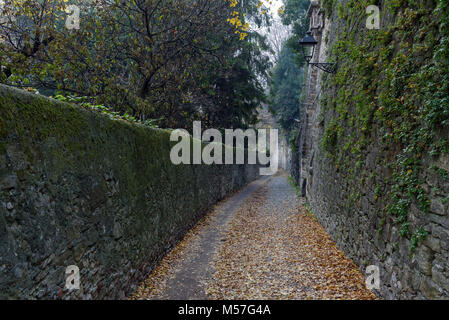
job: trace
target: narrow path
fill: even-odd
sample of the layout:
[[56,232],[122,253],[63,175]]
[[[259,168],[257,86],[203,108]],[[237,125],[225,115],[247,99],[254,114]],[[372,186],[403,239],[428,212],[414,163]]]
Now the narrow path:
[[376,297],[364,286],[364,278],[352,261],[344,256],[324,230],[302,205],[286,175],[281,173],[272,177],[264,178],[254,182],[239,192],[218,204],[163,260],[136,292],[131,299],[373,299]]

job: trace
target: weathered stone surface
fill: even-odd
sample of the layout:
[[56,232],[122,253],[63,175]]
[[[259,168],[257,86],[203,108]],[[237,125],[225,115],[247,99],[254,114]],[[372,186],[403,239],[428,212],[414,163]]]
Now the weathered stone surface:
[[[411,235],[404,237],[400,235],[400,224],[395,222],[396,218],[387,209],[388,194],[392,187],[392,169],[387,166],[398,155],[395,150],[385,148],[375,137],[383,136],[378,127],[373,123],[359,163],[349,150],[341,156],[354,160],[354,167],[346,160],[332,159],[334,151],[326,152],[321,148],[326,126],[335,116],[336,109],[330,105],[322,106],[316,96],[333,95],[332,87],[321,88],[323,73],[309,66],[304,105],[301,106],[301,127],[295,143],[300,151],[298,159],[292,158],[292,168],[300,168],[293,175],[310,205],[311,210],[341,249],[358,264],[363,272],[367,265],[378,265],[381,271],[381,285],[380,296],[389,299],[406,299],[449,298],[447,284],[449,277],[449,222],[447,197],[449,193],[449,183],[436,168],[449,171],[449,155],[442,155],[437,160],[430,157],[425,159],[419,173],[420,182],[430,201],[430,208],[429,212],[414,198],[407,216],[408,226],[412,234],[421,228],[430,234],[421,242],[412,244],[416,247],[415,255],[411,251]],[[339,22],[338,13],[334,12],[331,17],[325,20],[324,28],[313,28],[313,35],[318,42],[315,55],[319,61],[325,61],[332,44],[343,27]],[[357,135],[361,134],[343,122],[338,122],[343,135]],[[382,16],[383,22],[392,21],[397,18],[392,14]],[[350,168],[341,169],[338,165],[342,162]],[[324,14],[319,8],[311,8],[318,11],[312,14]],[[441,137],[447,137],[449,133],[446,129]],[[322,41],[323,37],[328,38],[327,42]],[[334,148],[343,148],[342,144]]]
[[439,297],[441,293],[440,290],[440,286],[438,285],[430,279],[425,277],[421,284],[420,289],[425,298],[430,299],[435,299]]
[[11,175],[6,175],[2,178],[0,178],[0,190],[8,190],[13,189],[17,187],[18,181],[17,176],[14,174],[9,174]]
[[431,236],[426,237],[426,238],[424,241],[424,245],[428,246],[429,248],[435,252],[441,252],[440,240],[437,238],[430,235]]
[[441,216],[433,214],[429,214],[429,219],[430,221],[440,225],[441,226],[446,229],[449,229],[449,217]]
[[448,171],[449,171],[449,155],[445,154],[441,154],[437,161],[436,161],[435,165],[441,169]]
[[431,201],[430,211],[438,215],[447,215],[447,211],[440,198],[432,198]]
[[449,291],[449,272],[445,272],[445,268],[441,265],[437,264],[435,264],[432,269],[432,278],[433,282],[439,284],[439,286],[443,289],[447,291]]
[[432,260],[433,256],[432,255],[432,251],[428,248],[424,246],[420,246],[416,251],[415,258],[415,260],[418,266],[418,269],[425,275],[430,276],[432,273]]
[[[161,258],[204,214],[216,202],[259,176],[259,166],[255,165],[186,165],[174,166],[170,160],[170,132],[116,121],[76,107],[0,85],[0,132],[8,132],[7,136],[0,135],[0,165],[0,299],[14,298],[47,299],[104,299],[123,298],[135,290],[137,285],[148,275]],[[77,264],[81,274],[81,289],[68,291],[65,287],[66,267]]]

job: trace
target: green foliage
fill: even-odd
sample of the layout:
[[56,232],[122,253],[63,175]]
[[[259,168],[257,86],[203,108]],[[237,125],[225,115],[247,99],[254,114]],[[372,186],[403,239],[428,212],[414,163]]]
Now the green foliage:
[[386,218],[384,217],[380,220],[379,225],[379,227],[377,231],[378,231],[378,245],[380,242],[380,237],[382,233],[386,222]]
[[296,145],[296,137],[297,137],[299,132],[298,128],[296,128],[291,131],[289,139],[289,143],[292,151],[294,153],[298,151]]
[[431,169],[432,169],[440,175],[443,179],[443,180],[448,181],[449,176],[449,172],[441,168],[436,167],[438,166],[433,165],[432,167],[431,165]]
[[302,52],[299,43],[305,35],[309,28],[309,20],[307,16],[307,11],[310,5],[310,0],[284,0],[285,7],[284,12],[282,19],[283,23],[292,27],[292,35],[287,41],[287,45],[295,54],[295,62],[297,63],[298,67],[302,67],[304,64],[304,60],[302,56]]
[[329,152],[332,152],[343,132],[343,129],[341,125],[334,119],[333,118],[327,127],[326,127],[323,139],[321,144],[323,149]]
[[429,232],[425,231],[422,227],[418,227],[420,228],[411,236],[410,253],[413,254],[415,251],[417,247],[429,234]]
[[300,105],[301,93],[304,81],[306,77],[304,69],[304,61],[302,57],[299,42],[305,34],[308,29],[309,23],[307,16],[307,11],[310,5],[310,0],[284,0],[284,5],[281,16],[283,24],[291,26],[292,35],[286,42],[281,50],[278,63],[273,70],[272,74],[271,83],[270,108],[273,113],[277,115],[281,126],[286,131],[289,136],[289,142],[294,153],[297,150],[295,142],[299,131],[295,127],[295,119],[300,120]]
[[342,1],[323,1],[326,13],[337,12],[340,22],[332,36],[336,38],[331,44],[331,59],[338,56],[339,66],[337,74],[331,77],[327,76],[323,84],[323,91],[330,92],[322,100],[323,112],[333,117],[326,120],[322,146],[337,167],[353,180],[352,187],[356,190],[363,186],[363,180],[370,170],[364,170],[360,180],[353,178],[353,163],[365,163],[368,153],[375,145],[384,156],[378,164],[392,171],[388,177],[393,185],[382,200],[386,213],[391,214],[399,225],[401,237],[411,237],[413,250],[426,235],[422,227],[411,225],[407,215],[413,202],[423,211],[428,212],[430,205],[428,194],[424,191],[420,177],[423,167],[423,159],[449,152],[449,141],[447,134],[449,125],[449,3],[441,0],[430,6],[428,1],[420,0],[387,1],[387,5],[396,15],[391,24],[379,30],[368,30],[365,26],[365,8],[375,1],[346,0]]
[[0,24],[0,82],[24,88],[31,86],[37,88],[41,94],[53,95],[58,91],[79,96],[94,97],[93,105],[105,105],[122,116],[128,114],[142,121],[149,119],[161,119],[160,126],[190,128],[193,120],[202,120],[205,127],[249,126],[256,121],[256,106],[265,99],[262,82],[270,65],[263,52],[266,47],[264,38],[256,32],[248,30],[247,21],[251,20],[260,25],[267,23],[267,16],[260,17],[259,0],[247,0],[243,2],[223,0],[184,0],[140,1],[97,0],[87,5],[82,0],[70,2],[81,8],[80,30],[70,30],[65,27],[67,0],[34,1],[28,0],[6,0],[1,15],[7,17],[8,21]]
[[301,93],[303,77],[303,70],[297,67],[294,62],[294,55],[288,47],[284,46],[280,54],[278,62],[272,73],[271,84],[270,110],[277,115],[278,121],[282,128],[288,132],[292,130],[295,124],[295,119],[299,119],[299,98]]
[[442,199],[442,203],[445,205],[449,204],[449,194],[444,198]]
[[324,11],[326,16],[329,17],[332,15],[336,0],[322,0],[321,3],[321,7],[322,7]]
[[104,115],[106,115],[112,120],[119,120],[126,121],[132,123],[141,124],[149,127],[158,128],[158,126],[156,123],[163,119],[148,119],[144,121],[141,121],[133,116],[126,112],[122,114],[120,112],[114,111],[107,107],[103,105],[97,105],[89,102],[89,97],[84,96],[82,97],[71,95],[64,95],[63,93],[59,93],[54,96],[50,97],[56,100],[71,103],[77,104],[84,108],[95,111]]

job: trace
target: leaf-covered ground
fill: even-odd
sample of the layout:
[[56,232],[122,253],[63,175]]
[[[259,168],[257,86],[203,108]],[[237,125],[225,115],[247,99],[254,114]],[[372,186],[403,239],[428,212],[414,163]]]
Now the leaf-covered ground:
[[295,190],[289,183],[286,175],[279,175],[254,183],[239,193],[222,202],[190,232],[178,246],[168,254],[131,299],[376,299],[375,295],[365,287],[365,279],[354,263],[343,254],[316,220],[306,209],[298,198]]

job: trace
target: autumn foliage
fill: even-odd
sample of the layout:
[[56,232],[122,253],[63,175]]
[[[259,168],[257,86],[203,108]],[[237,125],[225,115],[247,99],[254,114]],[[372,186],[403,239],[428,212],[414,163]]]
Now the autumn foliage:
[[[236,0],[136,0],[130,1],[108,0],[76,1],[60,0],[4,0],[0,7],[0,61],[1,65],[0,82],[15,86],[36,89],[42,94],[51,95],[58,93],[74,95],[96,104],[106,105],[121,113],[127,112],[142,120],[157,118],[161,127],[190,127],[192,120],[202,120],[206,126],[247,126],[255,121],[257,105],[264,99],[262,81],[269,66],[264,50],[264,38],[252,29],[248,19],[255,25],[266,23],[267,19],[263,13],[263,5],[257,0],[247,0],[243,3]],[[67,28],[66,21],[74,13],[67,8],[74,5],[80,9],[79,28]]]

